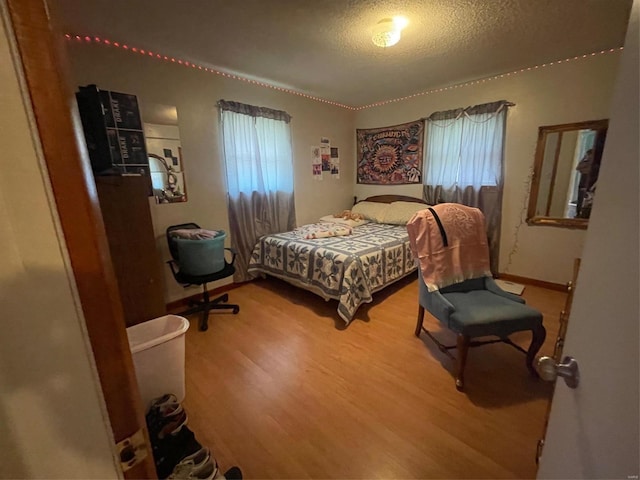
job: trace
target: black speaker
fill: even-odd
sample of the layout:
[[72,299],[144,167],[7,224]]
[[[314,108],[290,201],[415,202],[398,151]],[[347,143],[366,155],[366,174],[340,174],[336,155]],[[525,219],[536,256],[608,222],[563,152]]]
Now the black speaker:
[[149,175],[149,166],[143,129],[136,95],[101,90],[95,85],[79,87],[76,96],[92,168],[94,175],[117,174],[134,174]]
[[76,98],[81,119],[86,143],[93,172],[97,174],[119,173],[114,161],[113,155],[118,153],[116,148],[111,148],[111,143],[117,142],[117,138],[113,138],[111,142],[109,140],[109,133],[112,132],[112,137],[115,132],[111,130],[107,131],[107,121],[105,117],[105,107],[103,103],[104,94],[98,89],[96,85],[88,85],[90,86],[80,87],[76,94]]

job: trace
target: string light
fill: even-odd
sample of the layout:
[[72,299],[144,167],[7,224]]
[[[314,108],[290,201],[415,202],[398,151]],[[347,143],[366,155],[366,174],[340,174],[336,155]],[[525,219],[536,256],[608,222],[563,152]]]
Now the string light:
[[533,178],[534,172],[533,166],[531,166],[527,175],[527,177],[524,183],[524,190],[525,194],[523,198],[523,202],[519,217],[519,222],[514,226],[513,243],[512,248],[508,255],[508,260],[503,273],[508,273],[513,261],[513,256],[519,251],[519,234],[522,226],[525,225],[528,209],[529,194]]
[[293,90],[273,85],[267,83],[223,72],[188,61],[155,53],[131,46],[95,36],[94,37],[86,36],[72,35],[67,33],[63,36],[68,40],[75,40],[81,42],[99,44],[123,49],[133,53],[139,54],[170,62],[184,67],[201,70],[205,72],[255,85],[280,91],[319,102],[351,110],[356,110],[356,107],[350,106]]
[[483,83],[529,71],[547,67],[555,64],[559,64],[564,62],[575,61],[598,55],[613,53],[623,51],[624,47],[607,49],[566,59],[553,62],[537,65],[506,73],[499,74],[481,79],[452,85],[446,87],[438,88],[393,99],[381,101],[354,108],[357,110],[362,110],[385,105],[390,103],[412,99],[420,96],[424,96],[449,90],[455,88],[460,88],[470,86],[479,83]]
[[300,92],[291,89],[280,87],[264,82],[223,72],[188,61],[167,56],[117,42],[95,36],[81,36],[67,33],[63,35],[67,40],[104,45],[123,49],[130,52],[170,62],[181,66],[201,70],[216,75],[275,90],[353,111],[357,111],[403,101],[419,97],[474,85],[535,70],[540,68],[544,68],[558,64],[585,59],[594,56],[622,51],[624,47],[613,48],[591,53],[524,68],[510,72],[502,73],[476,80],[433,89],[396,98],[372,103],[356,107],[347,105]]

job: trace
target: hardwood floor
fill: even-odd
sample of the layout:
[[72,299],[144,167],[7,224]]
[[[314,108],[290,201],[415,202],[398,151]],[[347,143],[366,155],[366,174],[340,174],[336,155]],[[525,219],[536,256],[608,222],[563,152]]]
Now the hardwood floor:
[[[200,443],[211,448],[223,471],[233,465],[240,465],[246,478],[536,478],[535,447],[543,432],[544,419],[552,385],[530,377],[526,369],[524,355],[504,343],[470,349],[467,365],[465,394],[456,391],[452,374],[453,363],[426,338],[416,338],[413,333],[417,314],[417,280],[412,276],[377,294],[373,303],[361,307],[352,323],[346,329],[336,313],[337,301],[327,301],[275,279],[255,281],[229,292],[230,300],[242,306],[239,315],[215,312],[210,315],[208,332],[198,332],[196,315],[186,336],[186,372],[187,394],[184,404],[189,416],[189,424]],[[551,355],[566,294],[528,285],[524,293],[527,303],[543,311],[548,337],[540,353]],[[455,343],[455,335],[440,329],[437,321],[427,313],[424,325],[442,339]],[[511,337],[527,349],[531,335],[524,333]]]

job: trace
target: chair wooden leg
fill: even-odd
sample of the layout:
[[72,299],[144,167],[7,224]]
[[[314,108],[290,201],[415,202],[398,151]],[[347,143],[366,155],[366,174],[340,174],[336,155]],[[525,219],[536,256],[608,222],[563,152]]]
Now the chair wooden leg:
[[419,305],[419,307],[417,321],[415,332],[415,336],[419,337],[421,332],[425,313],[425,308],[421,305]]
[[532,340],[529,348],[526,355],[526,365],[529,371],[532,376],[537,378],[538,374],[533,365],[537,353],[538,353],[544,342],[546,337],[546,329],[541,325],[532,330]]
[[456,377],[455,381],[457,390],[462,392],[464,388],[464,371],[470,342],[470,338],[468,336],[461,334],[457,334],[457,356]]

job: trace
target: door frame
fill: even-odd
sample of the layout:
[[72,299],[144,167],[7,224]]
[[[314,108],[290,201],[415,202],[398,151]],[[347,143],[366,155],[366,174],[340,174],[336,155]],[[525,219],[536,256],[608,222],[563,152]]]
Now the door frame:
[[76,284],[90,342],[115,444],[142,430],[147,454],[139,463],[124,472],[124,478],[156,478],[155,468],[127,337],[121,301],[111,261],[105,230],[76,103],[65,74],[66,54],[51,25],[45,0],[6,0],[10,22],[21,63],[17,68],[23,74],[33,113],[44,161],[49,177],[61,226]]

